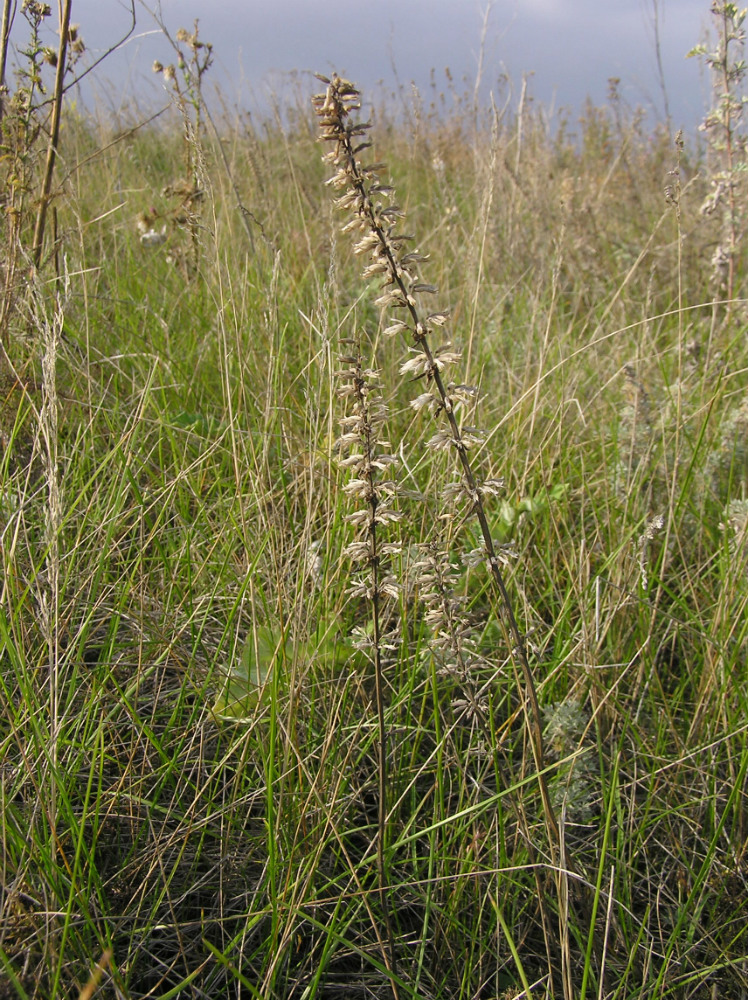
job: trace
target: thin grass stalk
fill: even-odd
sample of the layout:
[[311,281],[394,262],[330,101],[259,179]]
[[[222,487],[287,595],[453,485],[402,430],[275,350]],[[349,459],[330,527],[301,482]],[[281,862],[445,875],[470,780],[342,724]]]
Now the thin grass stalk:
[[47,645],[48,703],[50,744],[49,749],[49,784],[47,806],[51,837],[51,850],[57,853],[57,790],[60,729],[61,675],[59,630],[60,616],[60,535],[62,523],[62,506],[58,464],[58,401],[56,371],[59,343],[63,322],[62,304],[57,300],[52,318],[45,314],[43,304],[39,300],[37,320],[42,330],[44,345],[42,360],[42,385],[43,401],[39,416],[39,430],[47,493],[45,517],[45,538],[46,548],[44,582],[39,594],[42,630]]
[[7,61],[10,33],[10,29],[12,21],[12,13],[14,6],[13,0],[4,0],[3,5],[2,19],[0,27],[0,121],[2,121],[6,94],[6,79]]
[[104,975],[110,966],[113,956],[111,948],[105,949],[89,977],[88,981],[79,994],[78,1000],[92,1000]]
[[52,102],[52,120],[42,187],[34,231],[32,257],[35,268],[40,267],[46,221],[50,199],[58,146],[64,91],[64,79],[66,68],[68,37],[72,7],[72,0],[65,0],[60,21],[60,37]]
[[[471,717],[493,749],[496,773],[499,784],[505,791],[510,792],[510,784],[505,780],[509,770],[508,762],[503,762],[500,740],[494,728],[488,707],[484,705],[481,690],[476,688],[471,679],[472,666],[476,659],[480,659],[468,617],[464,613],[465,598],[456,594],[457,576],[450,567],[448,545],[444,549],[435,540],[424,546],[423,558],[413,567],[415,580],[419,590],[419,599],[424,606],[431,633],[431,646],[439,652],[443,667],[460,679],[464,700],[461,712]],[[549,970],[554,966],[552,944],[553,936],[545,903],[547,896],[545,881],[541,876],[539,858],[521,801],[514,795],[508,795],[508,801],[524,839],[535,883]],[[559,900],[568,899],[567,886],[562,872],[559,876]],[[560,938],[563,946],[565,930],[563,922],[568,907],[560,913]],[[504,725],[505,730],[511,727],[515,718],[523,712],[519,707]]]
[[[605,811],[605,820],[592,905],[592,912],[579,995],[579,1000],[586,1000],[592,957],[595,952],[597,943],[595,939],[594,929],[599,903],[604,894],[603,883],[606,862],[609,856],[611,837],[611,827],[618,789],[620,760],[621,755],[619,751],[614,761],[608,791],[608,799]],[[605,981],[605,955],[607,947],[608,936],[606,932],[603,939],[603,945],[600,955],[600,991],[602,991]],[[611,886],[608,895],[608,906],[606,924],[606,929],[610,928],[610,917],[613,900],[613,881],[615,866],[611,865]]]
[[261,260],[257,257],[254,236],[249,220],[257,226],[266,245],[270,246],[263,224],[244,203],[227,156],[221,134],[211,114],[209,107],[206,103],[204,107],[206,119],[210,124],[215,142],[214,147],[217,151],[236,203],[239,218],[247,235],[251,254],[257,264],[259,276],[263,277],[263,268]]
[[[380,602],[381,572],[378,558],[371,560],[372,618],[372,651],[374,662],[375,693],[378,736],[378,808],[377,859],[378,891],[380,906],[384,921],[389,954],[385,953],[385,961],[391,976],[391,988],[395,1000],[399,997],[396,981],[397,973],[397,960],[393,927],[386,888],[389,881],[386,861],[388,800],[387,793],[387,732],[385,720],[382,651],[382,636]],[[378,552],[376,521],[372,518],[370,529],[372,552]],[[376,513],[376,498],[372,503],[372,513]]]

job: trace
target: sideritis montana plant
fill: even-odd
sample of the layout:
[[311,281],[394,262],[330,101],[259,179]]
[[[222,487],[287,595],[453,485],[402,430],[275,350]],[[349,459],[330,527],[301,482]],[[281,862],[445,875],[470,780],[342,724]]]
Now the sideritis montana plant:
[[[466,557],[470,567],[482,566],[491,583],[493,612],[504,640],[507,661],[513,664],[517,690],[526,723],[545,824],[547,847],[538,856],[536,846],[528,843],[531,858],[548,861],[556,882],[562,922],[569,890],[562,873],[570,871],[546,779],[541,713],[526,644],[513,609],[504,575],[507,555],[492,536],[488,504],[503,488],[502,480],[481,477],[469,451],[485,439],[480,430],[466,425],[463,414],[478,398],[477,388],[455,383],[448,372],[461,356],[445,336],[450,315],[429,305],[439,291],[421,273],[427,257],[413,249],[413,237],[401,229],[404,213],[394,200],[394,188],[382,180],[385,164],[365,161],[370,125],[354,116],[361,108],[360,92],[348,80],[319,76],[326,90],[313,98],[322,140],[330,147],[323,158],[335,170],[328,183],[339,192],[335,204],[348,216],[342,231],[355,234],[353,253],[367,260],[362,274],[381,286],[374,303],[385,313],[384,335],[404,338],[409,353],[399,372],[424,388],[410,404],[414,409],[429,412],[436,425],[426,446],[456,459],[451,465],[454,473],[440,497],[441,522],[476,524],[480,545]],[[369,657],[374,666],[379,733],[379,793],[378,878],[386,928],[390,932],[383,891],[388,874],[385,858],[386,785],[385,780],[387,737],[383,704],[381,606],[384,598],[394,593],[395,583],[385,564],[393,549],[382,545],[378,535],[388,522],[395,519],[392,447],[381,446],[387,452],[377,460],[375,443],[387,413],[380,399],[376,364],[363,364],[358,338],[344,342],[342,394],[353,399],[353,412],[344,420],[343,459],[354,475],[346,490],[364,504],[351,518],[362,533],[347,551],[364,569],[364,576],[355,585],[357,595],[370,601]],[[431,648],[442,669],[461,675],[464,710],[495,744],[495,728],[487,718],[478,690],[468,679],[478,654],[462,601],[455,595],[453,565],[439,538],[422,539],[422,557],[415,562],[415,582],[425,609],[422,621],[431,635]],[[535,878],[543,911],[541,879]],[[388,964],[394,970],[394,953],[391,949]]]

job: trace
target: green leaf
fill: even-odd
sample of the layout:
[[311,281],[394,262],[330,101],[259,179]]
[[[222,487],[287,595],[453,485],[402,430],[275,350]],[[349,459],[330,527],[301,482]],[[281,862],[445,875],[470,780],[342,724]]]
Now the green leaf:
[[172,424],[178,428],[191,430],[200,435],[206,436],[212,432],[216,426],[216,421],[199,413],[192,413],[181,411],[172,418]]
[[265,699],[272,670],[278,658],[291,655],[290,640],[283,640],[280,633],[266,625],[257,627],[249,637],[239,657],[228,669],[223,688],[214,706],[214,711],[217,715],[236,719],[254,716]]

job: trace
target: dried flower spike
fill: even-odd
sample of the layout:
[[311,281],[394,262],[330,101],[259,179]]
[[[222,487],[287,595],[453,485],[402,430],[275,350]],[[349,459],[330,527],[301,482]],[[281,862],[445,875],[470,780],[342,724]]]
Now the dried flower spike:
[[[456,401],[442,375],[445,368],[460,358],[448,342],[433,350],[429,339],[435,328],[444,327],[447,313],[422,308],[421,301],[437,294],[437,287],[423,280],[418,270],[426,256],[404,249],[413,237],[399,230],[404,214],[399,206],[388,202],[395,192],[379,180],[385,164],[365,165],[359,155],[371,146],[366,137],[371,127],[368,122],[358,122],[351,114],[361,108],[360,93],[354,85],[335,74],[322,78],[326,90],[312,98],[320,129],[320,140],[330,146],[323,159],[335,169],[329,184],[342,192],[336,199],[337,206],[352,217],[342,229],[358,233],[355,251],[369,260],[364,273],[381,283],[381,292],[375,303],[382,309],[398,309],[397,320],[386,329],[389,334],[409,333],[412,340],[411,357],[402,364],[400,372],[434,387],[435,411],[443,413],[448,426],[431,437],[430,447],[457,452],[465,492],[472,500],[473,511],[479,523],[486,557],[503,611],[500,620],[505,625],[507,645],[513,650],[522,674],[529,709],[527,717],[550,845],[554,858],[558,859],[560,847],[559,829],[544,776],[542,719],[524,642],[511,605],[483,503],[483,496],[468,457],[468,447],[481,439],[477,430],[462,431],[456,417]],[[424,408],[433,408],[424,400]]]

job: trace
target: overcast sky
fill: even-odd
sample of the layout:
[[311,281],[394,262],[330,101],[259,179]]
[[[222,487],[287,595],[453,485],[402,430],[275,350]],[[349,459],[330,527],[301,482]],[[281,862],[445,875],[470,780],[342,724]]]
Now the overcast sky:
[[[209,76],[221,85],[230,100],[256,106],[268,92],[282,90],[289,72],[337,70],[370,90],[383,80],[386,86],[416,84],[428,99],[430,70],[435,70],[437,87],[443,90],[445,66],[457,81],[474,82],[482,47],[484,92],[502,90],[501,80],[508,76],[517,94],[524,74],[529,74],[529,93],[546,107],[580,109],[588,94],[596,103],[605,103],[609,77],[620,77],[623,97],[664,119],[665,99],[658,75],[656,54],[657,22],[664,83],[674,128],[696,129],[706,105],[705,77],[698,60],[685,58],[688,50],[702,40],[709,23],[710,0],[494,0],[489,9],[486,32],[481,31],[488,2],[477,0],[287,0],[161,0],[161,14],[172,34],[200,18],[200,36],[214,44],[215,64]],[[95,72],[102,86],[107,81],[105,105],[115,111],[134,99],[158,101],[161,83],[149,71],[154,58],[168,63],[172,56],[146,7],[136,0],[136,28],[126,43]],[[130,30],[129,0],[73,0],[73,16],[88,47],[87,58],[98,55]],[[18,14],[14,37],[21,38],[21,18]],[[313,83],[302,78],[302,84],[312,91]]]

